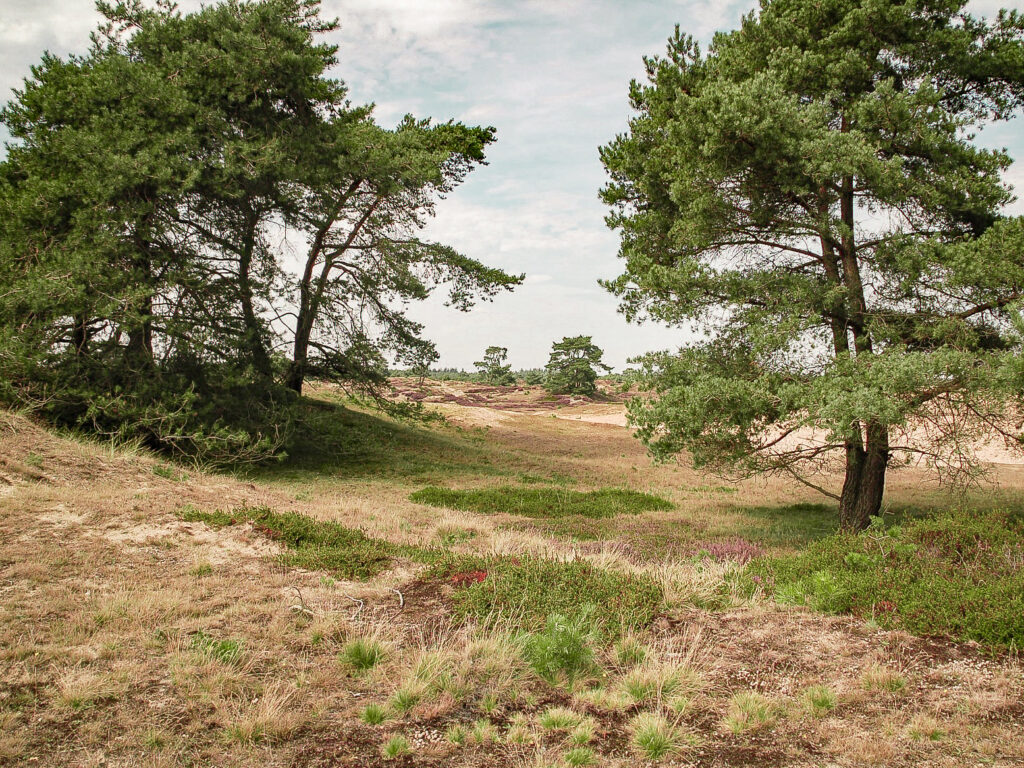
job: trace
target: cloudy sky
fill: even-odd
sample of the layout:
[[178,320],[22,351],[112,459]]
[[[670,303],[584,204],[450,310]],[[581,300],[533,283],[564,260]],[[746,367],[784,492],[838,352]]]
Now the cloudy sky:
[[[596,196],[604,178],[596,148],[625,128],[628,112],[626,93],[629,80],[642,74],[642,55],[661,52],[674,25],[706,42],[715,30],[733,28],[755,0],[323,0],[324,16],[339,18],[340,66],[335,74],[345,80],[355,103],[375,102],[378,122],[393,125],[404,113],[496,126],[499,140],[489,153],[489,165],[476,171],[441,207],[427,234],[489,264],[528,274],[526,284],[467,315],[448,310],[433,300],[413,310],[441,351],[440,365],[470,368],[488,344],[508,346],[511,364],[518,368],[544,365],[552,341],[565,335],[592,334],[611,364],[621,369],[627,358],[645,351],[677,346],[685,340],[678,330],[626,324],[616,310],[616,300],[595,282],[618,274],[616,235],[603,226],[604,208]],[[98,19],[91,0],[0,0],[0,102],[19,84],[44,49],[61,54],[84,51]],[[982,134],[983,143],[1005,148],[1024,162],[1024,123],[1017,121]],[[1000,7],[1024,8],[1024,0],[975,0],[973,12],[990,16]],[[1014,168],[1011,179],[1024,190],[1024,168]],[[188,0],[179,4],[186,10],[199,4]]]

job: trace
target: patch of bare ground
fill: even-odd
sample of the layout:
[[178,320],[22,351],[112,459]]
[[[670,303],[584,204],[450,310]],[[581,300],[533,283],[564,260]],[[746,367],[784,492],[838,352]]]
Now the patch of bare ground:
[[[687,608],[687,598],[721,579],[729,566],[699,569],[685,562],[652,563],[609,540],[583,547],[467,513],[426,509],[405,501],[408,488],[387,479],[359,484],[329,480],[308,490],[292,481],[259,483],[189,470],[187,480],[160,477],[150,456],[61,438],[18,416],[4,415],[0,433],[0,766],[124,767],[257,766],[263,768],[321,766],[555,766],[575,744],[593,751],[596,766],[1010,766],[1024,764],[1024,677],[1015,658],[988,655],[970,645],[883,631],[856,620],[743,601],[716,613]],[[537,678],[522,658],[512,632],[461,626],[453,619],[452,584],[424,579],[420,567],[402,560],[369,582],[346,582],[325,573],[281,567],[277,544],[249,526],[210,529],[174,515],[185,504],[211,510],[261,504],[342,522],[395,542],[423,544],[456,531],[460,550],[482,552],[537,552],[559,557],[584,556],[606,567],[643,570],[663,580],[675,605],[635,642],[646,648],[642,662],[599,649],[599,671],[572,686],[553,686]],[[648,466],[624,430],[521,414],[489,433],[486,440],[519,473],[551,460],[580,483],[650,485],[675,493],[680,521],[709,533],[745,488],[723,498],[708,481],[687,470]],[[673,726],[673,749],[658,763],[636,745],[636,717],[657,712]],[[381,659],[364,670],[343,661],[356,642],[378,645]],[[561,709],[578,719],[569,731],[550,725]],[[407,748],[392,758],[384,751],[393,737],[402,737]],[[827,688],[826,705],[811,707],[813,688]],[[780,497],[804,492],[779,484]]]

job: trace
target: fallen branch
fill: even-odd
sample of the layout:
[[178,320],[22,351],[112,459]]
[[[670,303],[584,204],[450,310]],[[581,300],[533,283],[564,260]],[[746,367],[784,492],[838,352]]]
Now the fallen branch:
[[290,606],[290,610],[310,617],[314,617],[314,612],[310,609],[308,607],[305,602],[301,592],[297,586],[292,585],[291,588],[296,591],[297,594],[300,601],[300,605],[294,605]]

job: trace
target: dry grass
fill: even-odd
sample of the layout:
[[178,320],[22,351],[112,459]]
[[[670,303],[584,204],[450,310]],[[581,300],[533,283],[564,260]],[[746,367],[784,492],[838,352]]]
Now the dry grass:
[[[572,748],[592,749],[600,766],[634,766],[633,735],[642,726],[668,730],[674,756],[696,764],[960,766],[966,754],[997,766],[1024,761],[1023,674],[1013,658],[989,659],[970,648],[873,629],[859,621],[743,602],[731,590],[735,563],[692,558],[691,544],[772,524],[745,510],[769,497],[781,504],[815,500],[807,491],[781,481],[739,484],[734,493],[684,467],[651,466],[626,430],[610,425],[528,414],[496,414],[486,432],[472,431],[480,411],[447,406],[469,435],[443,430],[452,440],[466,440],[479,455],[468,470],[438,466],[434,476],[271,474],[254,481],[188,470],[188,481],[159,476],[145,451],[58,438],[17,415],[0,413],[0,486],[0,765],[143,766],[223,765],[264,767],[379,763],[392,736],[408,740],[407,764],[439,766],[559,766]],[[419,583],[420,566],[404,561],[366,583],[344,582],[327,574],[280,568],[277,545],[244,525],[217,530],[179,520],[173,512],[185,503],[211,510],[258,504],[333,520],[399,543],[445,542],[453,551],[583,557],[603,567],[655,575],[673,607],[647,631],[631,638],[633,652],[598,649],[604,672],[584,689],[561,691],[542,684],[526,666],[513,633],[453,626],[447,609],[451,586]],[[465,487],[514,482],[520,472],[588,488],[619,486],[659,493],[677,502],[675,511],[644,514],[572,540],[536,524],[421,507],[406,501],[412,489],[438,480]],[[778,706],[769,739],[733,734],[721,726],[738,691],[755,691]],[[357,675],[337,661],[347,643],[370,637],[387,648],[382,661]],[[803,692],[824,684],[841,702],[825,717],[807,717]],[[553,707],[573,711],[580,721],[566,730],[544,730],[537,717]],[[921,473],[898,474],[889,496],[896,502],[921,493]],[[365,724],[359,717],[370,704],[388,710],[383,725]],[[398,690],[416,699],[401,713],[392,708]],[[1006,493],[1020,488],[1020,478],[1001,468]],[[444,737],[449,729],[462,729],[461,746]],[[650,550],[647,535],[664,536],[663,545]]]

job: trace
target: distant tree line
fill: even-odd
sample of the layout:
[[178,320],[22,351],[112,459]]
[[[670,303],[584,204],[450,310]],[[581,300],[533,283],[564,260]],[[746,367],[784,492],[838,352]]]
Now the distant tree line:
[[563,339],[553,343],[548,364],[543,368],[525,369],[514,371],[508,363],[508,348],[493,345],[486,348],[482,360],[475,362],[475,373],[453,368],[393,369],[389,375],[418,377],[440,380],[474,381],[496,386],[511,386],[521,381],[525,384],[534,386],[541,385],[554,394],[592,395],[596,393],[596,382],[601,371],[607,376],[613,369],[602,362],[603,351],[592,342],[592,336],[563,337]]
[[106,18],[86,56],[45,56],[0,116],[12,139],[0,168],[0,398],[62,424],[114,435],[140,437],[153,446],[212,460],[258,460],[281,450],[292,404],[309,377],[339,382],[376,396],[386,378],[388,359],[413,368],[435,362],[437,352],[403,308],[445,285],[449,304],[463,311],[522,280],[418,235],[435,205],[484,160],[494,129],[405,117],[393,130],[375,124],[369,107],[351,106],[343,83],[325,75],[336,62],[336,48],[320,40],[337,25],[320,17],[318,0],[226,1],[184,15],[166,4],[149,9],[134,1],[97,5]]

